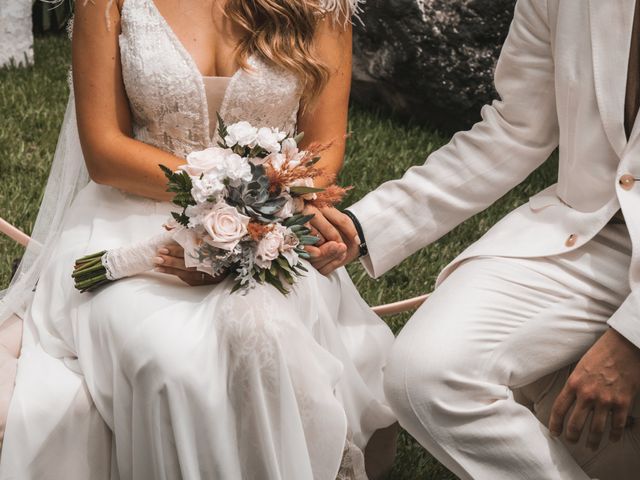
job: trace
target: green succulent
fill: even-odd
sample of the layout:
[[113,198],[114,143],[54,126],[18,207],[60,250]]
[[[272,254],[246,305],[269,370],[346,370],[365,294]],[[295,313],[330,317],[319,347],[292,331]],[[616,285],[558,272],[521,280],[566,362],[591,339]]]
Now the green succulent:
[[244,211],[247,215],[259,221],[266,223],[270,223],[277,219],[275,214],[284,207],[288,199],[272,195],[269,190],[270,183],[263,166],[251,164],[252,180],[248,183],[243,183],[237,187],[231,186],[228,189],[227,203],[237,207]]

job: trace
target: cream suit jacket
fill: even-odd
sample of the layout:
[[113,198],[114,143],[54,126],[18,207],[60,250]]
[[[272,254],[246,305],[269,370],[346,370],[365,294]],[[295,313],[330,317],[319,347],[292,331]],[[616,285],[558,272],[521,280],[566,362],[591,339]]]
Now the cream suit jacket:
[[500,99],[482,109],[482,120],[469,131],[456,134],[449,144],[431,155],[424,165],[411,168],[402,179],[385,183],[350,208],[362,224],[370,253],[363,263],[372,276],[380,276],[419,249],[433,242],[471,216],[485,209],[528,176],[559,146],[559,181],[501,220],[481,239],[464,252],[441,273],[439,283],[464,259],[481,255],[520,257],[552,256],[579,248],[595,236],[621,207],[634,245],[629,277],[632,292],[610,320],[609,324],[640,348],[640,121],[636,124],[628,142],[624,130],[624,105],[635,0],[518,0],[511,28],[496,69],[495,82]]

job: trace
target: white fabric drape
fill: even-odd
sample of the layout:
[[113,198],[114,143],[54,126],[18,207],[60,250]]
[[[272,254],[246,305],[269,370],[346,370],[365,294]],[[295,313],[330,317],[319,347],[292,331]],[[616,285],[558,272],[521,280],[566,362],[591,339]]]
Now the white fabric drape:
[[78,192],[87,184],[89,179],[80,144],[77,127],[74,96],[71,92],[47,184],[37,218],[31,236],[32,240],[25,253],[13,280],[7,289],[0,292],[0,325],[14,313],[23,316],[33,296],[33,291],[39,277],[49,257],[48,252],[52,251],[59,238],[66,213]]

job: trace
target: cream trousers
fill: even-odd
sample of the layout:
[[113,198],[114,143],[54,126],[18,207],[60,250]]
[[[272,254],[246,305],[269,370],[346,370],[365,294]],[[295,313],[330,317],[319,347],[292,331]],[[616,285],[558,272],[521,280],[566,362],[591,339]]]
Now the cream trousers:
[[519,479],[543,480],[630,479],[640,471],[640,433],[637,425],[628,427],[622,443],[610,444],[605,440],[597,453],[584,448],[585,434],[578,446],[566,447],[561,440],[552,438],[545,427],[553,401],[564,384],[569,370],[607,329],[607,321],[629,293],[628,274],[632,247],[625,225],[608,225],[597,237],[577,251],[554,257],[526,259],[519,258],[479,257],[464,262],[445,280],[409,322],[398,337],[385,372],[385,390],[402,426],[447,467],[462,479],[510,480]]

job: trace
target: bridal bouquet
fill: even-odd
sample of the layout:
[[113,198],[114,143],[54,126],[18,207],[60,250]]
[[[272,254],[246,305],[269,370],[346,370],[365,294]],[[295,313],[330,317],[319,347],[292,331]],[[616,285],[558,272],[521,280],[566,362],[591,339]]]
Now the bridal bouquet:
[[119,279],[152,270],[155,266],[152,260],[158,247],[174,241],[183,247],[186,266],[214,276],[231,273],[235,280],[233,291],[251,289],[257,284],[269,283],[286,295],[298,276],[307,271],[300,259],[309,257],[303,247],[319,242],[306,225],[314,215],[303,215],[306,203],[321,206],[334,205],[342,199],[347,190],[335,185],[324,188],[314,188],[314,179],[326,175],[316,165],[325,146],[313,145],[307,151],[297,148],[302,135],[292,137],[276,129],[254,127],[247,122],[238,122],[228,127],[218,115],[218,133],[221,140],[218,146],[190,153],[187,163],[175,172],[160,164],[168,180],[168,191],[175,193],[173,201],[181,210],[173,213],[164,226],[164,232],[140,244],[100,252],[78,259],[72,275],[77,289],[84,293]]

